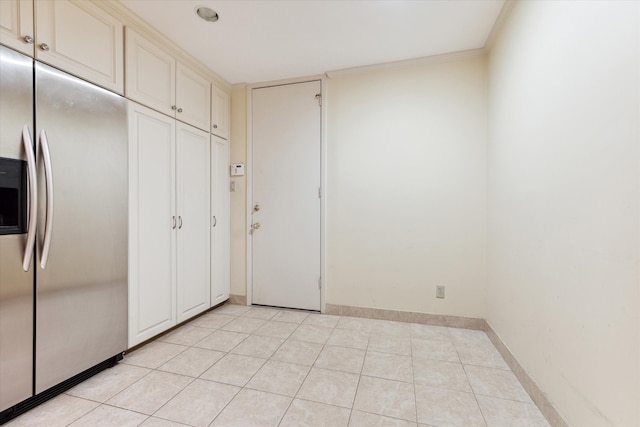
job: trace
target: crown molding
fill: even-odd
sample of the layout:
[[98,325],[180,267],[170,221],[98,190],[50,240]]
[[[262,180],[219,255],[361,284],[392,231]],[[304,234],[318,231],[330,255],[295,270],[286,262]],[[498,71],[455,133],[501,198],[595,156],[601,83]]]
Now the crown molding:
[[449,62],[465,59],[484,56],[487,51],[483,48],[468,50],[411,59],[370,65],[331,71],[326,73],[327,77],[332,78],[339,78],[352,75],[411,67],[428,64],[433,64]]
[[517,0],[506,0],[495,22],[485,43],[484,47],[485,51],[489,52],[494,45],[496,41],[498,36],[505,24]]

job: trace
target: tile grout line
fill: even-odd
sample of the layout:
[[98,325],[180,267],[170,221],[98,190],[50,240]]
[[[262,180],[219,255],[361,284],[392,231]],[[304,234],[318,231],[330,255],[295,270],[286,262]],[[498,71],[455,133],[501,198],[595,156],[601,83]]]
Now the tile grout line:
[[[313,364],[312,364],[304,378],[293,397],[292,397],[290,402],[279,421],[278,420],[278,425],[279,427],[292,405],[297,395],[302,387],[302,386],[308,377],[309,373],[310,373],[313,366]],[[268,360],[268,361],[272,360],[273,355],[277,354],[276,353],[293,334],[303,323],[306,318],[306,316],[301,323],[298,324],[298,325],[289,335],[283,342],[279,347],[271,356]],[[317,358],[322,351],[322,348],[316,357],[317,360]],[[314,362],[315,364],[315,359]],[[249,383],[248,381],[247,384]]]
[[[355,409],[355,403],[358,393],[360,385],[361,380],[363,375],[362,374],[366,361],[368,351],[371,340],[371,336],[369,332],[367,343],[367,347],[366,347],[362,365],[360,369],[360,372],[358,376],[358,381],[356,385],[356,388],[351,406],[349,417],[347,424],[348,427],[351,422],[352,415]],[[353,333],[353,331],[350,332]]]
[[488,426],[487,421],[484,412],[483,412],[470,379],[464,364],[460,355],[456,341],[452,335],[452,341],[457,354],[459,359],[460,359],[461,365],[468,383],[470,387],[475,401],[485,426]]
[[[234,400],[245,388],[245,387],[257,373],[270,359],[267,359],[245,383],[243,386],[239,387],[239,390],[234,395],[223,407],[216,415],[207,426],[211,426],[215,421]],[[234,349],[247,339],[247,338],[253,334],[248,334],[248,336],[236,345],[227,351],[225,356],[218,360],[219,361],[223,359],[226,355],[233,354],[230,352]],[[241,317],[246,311],[235,317],[237,318]],[[214,366],[217,362],[216,363],[210,366]]]
[[415,372],[414,365],[413,339],[410,335],[409,340],[410,345],[411,363],[413,381],[412,383],[414,395],[415,415],[416,425],[420,424],[419,423],[418,412],[418,404],[416,388]]

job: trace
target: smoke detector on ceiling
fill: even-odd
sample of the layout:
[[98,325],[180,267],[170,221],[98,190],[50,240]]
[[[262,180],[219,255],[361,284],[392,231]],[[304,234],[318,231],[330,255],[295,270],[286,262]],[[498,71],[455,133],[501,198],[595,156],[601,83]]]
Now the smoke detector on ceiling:
[[214,22],[218,21],[219,17],[218,13],[212,9],[202,6],[198,6],[195,10],[196,14],[201,18],[206,21],[210,22]]

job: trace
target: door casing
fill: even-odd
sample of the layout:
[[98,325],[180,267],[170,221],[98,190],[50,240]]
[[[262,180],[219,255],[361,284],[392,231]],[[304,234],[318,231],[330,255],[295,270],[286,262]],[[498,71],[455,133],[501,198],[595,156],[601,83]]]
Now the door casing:
[[254,89],[283,85],[316,81],[321,81],[321,136],[320,140],[321,148],[320,183],[321,187],[320,210],[320,269],[322,285],[320,291],[320,312],[325,313],[327,284],[326,263],[326,202],[327,198],[326,189],[326,160],[327,156],[326,152],[327,116],[327,84],[325,76],[310,76],[302,78],[273,81],[247,85],[246,97],[247,119],[246,123],[247,147],[247,153],[246,178],[247,182],[246,201],[245,224],[247,252],[246,269],[246,297],[247,305],[251,305],[253,276],[252,270],[253,258],[253,249],[251,232],[253,200],[253,178],[252,174],[253,154],[253,141],[252,120],[253,116],[252,93]]

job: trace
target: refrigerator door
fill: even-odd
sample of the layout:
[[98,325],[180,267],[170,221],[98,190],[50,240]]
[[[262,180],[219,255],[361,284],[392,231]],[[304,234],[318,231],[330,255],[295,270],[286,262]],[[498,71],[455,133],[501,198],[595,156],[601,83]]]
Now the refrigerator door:
[[126,99],[52,68],[36,62],[36,116],[39,184],[37,257],[36,326],[36,373],[35,392],[39,393],[125,350],[127,343],[127,283],[128,279],[127,250],[128,149]]
[[[30,397],[33,390],[33,295],[34,275],[33,263],[27,262],[27,273],[23,268],[23,263],[27,241],[27,234],[15,234],[11,235],[0,235],[0,412]],[[0,157],[27,160],[22,138],[23,128],[27,124],[28,133],[33,134],[32,82],[33,76],[33,60],[0,45]]]

